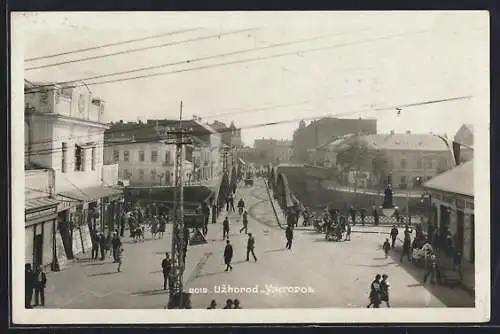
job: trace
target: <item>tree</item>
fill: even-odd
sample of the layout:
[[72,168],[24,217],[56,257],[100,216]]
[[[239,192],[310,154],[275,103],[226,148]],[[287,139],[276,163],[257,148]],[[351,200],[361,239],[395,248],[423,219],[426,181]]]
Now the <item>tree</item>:
[[371,168],[370,163],[370,150],[368,146],[365,142],[358,140],[354,140],[346,145],[337,155],[337,162],[341,165],[343,170],[349,172],[347,173],[354,172],[355,190],[362,175],[362,171],[368,170]]
[[390,165],[389,160],[387,156],[383,151],[379,150],[374,150],[371,152],[372,172],[376,180],[375,185],[379,187],[383,185],[387,175],[390,170]]

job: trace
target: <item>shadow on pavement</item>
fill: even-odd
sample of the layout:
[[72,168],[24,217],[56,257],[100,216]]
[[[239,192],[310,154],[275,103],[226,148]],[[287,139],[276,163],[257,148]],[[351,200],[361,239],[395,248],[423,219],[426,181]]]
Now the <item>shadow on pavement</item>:
[[246,260],[239,260],[237,261],[231,263],[233,264],[241,264],[247,262]]
[[[424,268],[415,266],[412,262],[407,261],[406,256],[401,264],[400,259],[402,250],[401,245],[397,245],[389,252],[389,256],[401,267],[417,281],[420,283],[408,285],[408,287],[424,286],[425,288],[443,303],[449,307],[475,307],[475,299],[471,296],[465,302],[463,296],[460,301],[460,295],[466,294],[468,293],[458,288],[454,289],[449,287],[437,284],[431,284],[430,282],[424,283],[423,279],[426,272]],[[458,298],[457,296],[453,290],[458,291]]]
[[85,264],[84,266],[96,266],[108,264],[111,262],[106,262],[102,261],[100,262],[94,262]]
[[424,285],[420,283],[416,283],[418,284],[410,284],[406,286],[408,287],[420,287]]
[[111,272],[97,273],[88,275],[88,277],[91,277],[104,276],[116,274],[119,272],[116,271]]
[[135,292],[130,295],[135,296],[150,296],[163,294],[167,294],[168,292],[168,290],[158,289],[154,289],[156,290],[148,290]]
[[394,264],[394,262],[388,262],[390,263],[378,264],[380,265],[374,264],[369,265],[363,264],[357,264],[356,266],[366,267],[375,268],[381,268],[389,266]]
[[163,273],[163,271],[161,270],[157,270],[155,271],[151,271],[150,274],[154,274]]
[[219,272],[212,272],[203,274],[199,274],[195,276],[198,278],[205,277],[215,276],[219,274],[223,274],[227,272],[223,270]]
[[268,250],[263,253],[279,252],[285,251],[288,249],[284,248],[279,248],[281,249],[278,249]]

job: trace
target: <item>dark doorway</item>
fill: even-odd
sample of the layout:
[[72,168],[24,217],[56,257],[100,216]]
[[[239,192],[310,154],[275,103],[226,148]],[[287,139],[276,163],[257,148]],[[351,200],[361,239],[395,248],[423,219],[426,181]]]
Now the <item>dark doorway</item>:
[[456,250],[459,250],[463,255],[464,235],[464,212],[462,211],[457,210],[457,233],[455,243],[456,241]]
[[39,234],[34,236],[33,251],[34,251],[33,258],[35,269],[38,265],[42,265],[43,247],[43,234]]
[[440,206],[440,212],[439,233],[439,237],[440,243],[442,247],[446,247],[446,242],[447,232],[449,231],[450,217],[450,211],[448,207],[441,205]]
[[470,246],[470,251],[469,258],[471,263],[473,263],[475,260],[475,223],[474,221],[475,217],[473,213],[470,218]]

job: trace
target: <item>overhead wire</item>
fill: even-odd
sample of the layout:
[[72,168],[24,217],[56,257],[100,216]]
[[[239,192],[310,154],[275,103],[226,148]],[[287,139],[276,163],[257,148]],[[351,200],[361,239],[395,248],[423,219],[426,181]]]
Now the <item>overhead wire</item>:
[[[120,55],[150,50],[160,48],[192,42],[205,40],[213,38],[218,38],[229,35],[252,31],[258,28],[253,28],[251,29],[245,29],[223,33],[216,34],[207,36],[202,36],[194,38],[183,40],[142,47],[133,49],[129,49],[107,54],[91,56],[70,60],[54,63],[31,67],[24,69],[27,71],[40,69],[75,63],[80,62],[88,61]],[[188,32],[197,29],[188,29],[181,32]]]
[[[73,50],[60,52],[58,53],[41,56],[34,57],[25,59],[25,62],[29,62],[44,59],[48,59],[71,54],[78,53],[100,49],[110,47],[142,41],[156,38],[172,36],[181,32],[185,32],[185,30],[180,31],[176,31],[165,33],[150,35],[138,38],[132,39],[116,42],[98,45],[91,47],[82,48]],[[191,28],[187,30],[189,31],[199,30],[203,28]]]
[[[121,75],[162,68],[186,64],[231,56],[246,53],[269,49],[281,47],[296,44],[308,42],[340,35],[369,30],[369,28],[364,28],[353,31],[328,34],[301,39],[267,45],[262,47],[245,49],[222,54],[213,55],[169,63],[137,68],[129,70],[110,73],[65,81],[54,83],[58,85],[64,85],[82,81],[86,81]],[[40,85],[35,88],[51,87],[55,84],[48,84],[46,85]],[[234,32],[232,33],[240,33],[247,30]],[[220,35],[211,35],[215,37]]]
[[[374,109],[370,108],[357,110],[343,113],[327,114],[318,115],[310,117],[299,117],[276,121],[260,123],[239,127],[240,130],[257,128],[283,124],[290,123],[302,120],[314,120],[334,116],[349,116],[365,112],[382,111],[394,111],[398,108],[410,108],[422,105],[427,105],[431,104],[455,101],[467,99],[471,98],[473,96],[461,96],[455,97],[434,100],[424,101],[381,108]],[[54,148],[28,151],[24,153],[32,156],[56,153],[57,152],[61,152],[62,147]],[[97,147],[121,146],[126,145],[135,144],[129,140],[125,142],[109,142],[97,145]],[[186,136],[196,136],[205,135],[207,132],[189,132]],[[148,142],[148,140],[158,139],[156,135],[154,138],[141,138],[140,143]],[[234,131],[231,129],[225,129],[224,133]]]
[[[321,51],[343,47],[391,39],[422,33],[433,29],[425,29],[416,31],[390,35],[381,37],[368,39],[352,42],[347,42],[326,46],[288,52],[266,56],[262,56],[216,64],[208,65],[185,69],[141,75],[130,77],[93,82],[85,83],[90,86],[102,85],[112,83],[122,82],[166,75],[175,74],[220,67],[244,63],[260,61],[287,56]],[[27,89],[23,94],[32,94],[48,90],[34,90]],[[84,85],[81,83],[79,84],[65,86],[65,88],[75,88]],[[55,87],[49,90],[57,90],[57,88]]]

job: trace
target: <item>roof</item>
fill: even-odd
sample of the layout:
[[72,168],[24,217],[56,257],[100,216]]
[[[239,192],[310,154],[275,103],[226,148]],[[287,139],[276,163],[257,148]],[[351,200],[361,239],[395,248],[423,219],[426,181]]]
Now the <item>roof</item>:
[[395,150],[404,150],[427,151],[449,151],[450,148],[446,142],[441,138],[435,135],[429,134],[380,134],[378,135],[368,135],[362,136],[362,139],[370,146],[376,149]]
[[98,185],[100,186],[89,187],[81,189],[76,189],[73,191],[59,192],[57,195],[68,198],[81,201],[85,201],[94,200],[102,197],[106,197],[123,193],[123,190],[102,185]]
[[[192,119],[190,120],[183,120],[182,123],[182,128],[184,129],[197,127],[203,129],[205,133],[200,133],[199,135],[209,134],[213,134],[218,133],[212,127],[197,120]],[[178,127],[179,125],[179,120],[175,120],[164,119],[160,120],[147,120],[147,124],[150,125],[154,125],[158,124],[160,126],[165,126]]]
[[474,197],[474,180],[473,159],[439,175],[424,183],[424,187],[432,189]]
[[25,211],[33,211],[38,209],[39,210],[47,208],[54,206],[57,206],[59,203],[59,201],[47,197],[43,197],[41,198],[40,198],[25,200]]
[[138,143],[143,142],[155,142],[160,141],[164,139],[157,130],[154,126],[146,124],[132,123],[118,123],[112,125],[111,128],[105,131],[105,137],[107,141],[118,141],[122,142],[127,141]]

